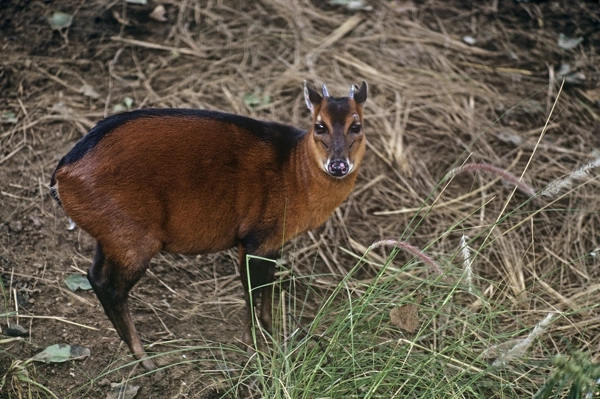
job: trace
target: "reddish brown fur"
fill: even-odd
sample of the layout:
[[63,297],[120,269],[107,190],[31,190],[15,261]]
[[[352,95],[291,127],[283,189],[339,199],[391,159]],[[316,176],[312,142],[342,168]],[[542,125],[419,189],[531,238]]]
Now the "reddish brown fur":
[[[148,370],[155,367],[147,358],[130,317],[126,302],[129,291],[142,275],[152,257],[161,251],[189,254],[212,253],[239,245],[242,282],[247,287],[245,268],[246,253],[270,257],[287,241],[301,233],[320,226],[347,197],[353,188],[365,149],[363,134],[346,138],[348,158],[356,165],[344,178],[333,178],[322,167],[330,151],[325,149],[325,136],[318,137],[309,130],[282,161],[276,147],[240,126],[219,120],[182,116],[140,117],[129,120],[113,129],[78,160],[58,166],[54,176],[61,203],[67,215],[81,228],[97,240],[98,250],[88,276],[101,302],[119,334]],[[348,98],[350,113],[345,115],[329,115],[327,97],[314,105],[313,123],[319,115],[327,123],[333,121],[347,130],[354,120],[351,114],[357,114],[362,123],[362,105]],[[273,265],[253,272],[252,286],[272,283],[274,270]],[[270,327],[270,290],[263,290],[260,317],[266,328]],[[251,339],[249,327],[252,315],[249,297],[246,293],[247,317],[243,340],[249,345]]]
[[[269,232],[256,254],[265,255],[300,233],[320,226],[347,197],[354,187],[357,169],[343,179],[333,179],[321,170],[305,164],[315,146],[307,135],[290,155],[290,161],[279,171],[273,147],[238,128],[232,135],[232,127],[213,120],[173,118],[139,119],[112,132],[82,159],[59,169],[56,174],[62,204],[67,214],[77,225],[102,243],[105,254],[124,265],[149,260],[160,250],[186,254],[212,253],[235,246],[238,240],[257,229]],[[218,158],[237,159],[237,164],[224,171]],[[123,242],[131,243],[136,252],[129,254],[122,253]],[[197,129],[202,131],[202,140],[198,140]],[[164,158],[165,153],[174,155]],[[225,144],[222,137],[229,138]],[[161,162],[150,162],[158,158]]]

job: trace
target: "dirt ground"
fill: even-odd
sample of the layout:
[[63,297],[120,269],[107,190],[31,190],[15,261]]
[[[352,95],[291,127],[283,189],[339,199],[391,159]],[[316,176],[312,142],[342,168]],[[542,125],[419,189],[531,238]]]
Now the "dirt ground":
[[[487,162],[520,176],[536,190],[600,156],[600,7],[597,2],[507,1],[460,2],[456,1],[365,1],[366,9],[354,10],[320,1],[259,1],[149,0],[147,6],[125,2],[26,0],[0,3],[0,269],[5,295],[0,312],[18,310],[18,316],[4,317],[0,324],[17,323],[29,330],[24,340],[0,346],[0,375],[16,360],[26,360],[50,344],[62,343],[90,348],[91,355],[83,360],[54,364],[35,364],[31,375],[60,397],[106,398],[110,383],[142,372],[128,365],[128,354],[91,291],[69,291],[63,280],[72,273],[85,273],[93,256],[94,241],[80,230],[68,231],[67,219],[48,194],[49,178],[58,161],[100,118],[131,107],[182,107],[216,109],[307,127],[308,115],[302,96],[302,81],[327,84],[332,95],[344,95],[352,83],[368,80],[370,89],[366,112],[368,152],[355,192],[323,227],[286,245],[286,261],[296,275],[321,274],[334,283],[356,263],[348,251],[358,254],[378,239],[403,237],[450,266],[462,232],[474,238],[499,217],[505,204],[514,209],[528,197],[485,173],[460,175],[442,190],[438,184],[450,169],[465,162]],[[483,245],[485,234],[475,243],[482,246],[478,273],[486,279],[491,291],[523,316],[506,324],[508,329],[538,318],[548,309],[587,309],[585,315],[574,312],[553,337],[598,354],[600,330],[598,291],[600,272],[594,252],[600,247],[599,186],[594,169],[586,179],[565,190],[556,198],[526,204],[522,212],[544,209],[536,219],[504,226],[493,234],[495,246]],[[156,257],[146,277],[136,286],[131,301],[135,322],[146,343],[154,343],[157,352],[195,345],[236,345],[242,323],[243,298],[233,251],[193,258],[167,254]],[[215,375],[203,372],[216,364],[190,363],[171,368],[163,380],[142,377],[140,397],[219,398]],[[74,16],[70,28],[52,30],[47,19],[58,11]],[[416,226],[412,217],[438,196],[439,202]],[[149,17],[158,4],[166,8],[165,22]],[[561,33],[568,39],[583,38],[578,44],[558,46]],[[187,357],[211,358],[209,350],[191,351]],[[230,352],[230,361],[244,363],[246,354]],[[158,361],[164,363],[186,360],[175,354]],[[325,296],[327,285],[321,282],[311,288]],[[8,384],[0,397],[17,395]],[[319,297],[311,298],[308,306],[317,309]],[[395,262],[410,260],[409,255],[399,254]],[[569,79],[558,95],[563,76]],[[380,249],[376,256],[385,256],[390,250]],[[365,268],[365,279],[375,271]]]

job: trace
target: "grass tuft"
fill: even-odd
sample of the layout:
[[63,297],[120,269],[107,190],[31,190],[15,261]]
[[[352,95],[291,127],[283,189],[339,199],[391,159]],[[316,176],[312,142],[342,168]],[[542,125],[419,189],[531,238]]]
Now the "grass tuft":
[[562,355],[556,356],[553,362],[556,368],[549,380],[535,395],[533,399],[543,399],[565,397],[561,394],[568,389],[568,399],[590,399],[600,397],[600,364],[592,362],[590,355],[579,351],[574,351],[570,356]]
[[[527,350],[531,347],[535,340],[541,336],[555,316],[556,312],[551,312],[539,323],[538,323],[527,337],[523,339],[518,339],[510,342],[512,347],[507,351],[503,353],[491,364],[496,367],[507,366],[509,362],[524,356]],[[499,346],[496,346],[489,349],[495,349]]]
[[600,158],[599,158],[581,167],[564,177],[554,180],[543,189],[540,194],[543,196],[554,197],[564,190],[571,188],[574,183],[583,180],[588,180],[591,178],[590,174],[592,169],[594,169],[600,166]]
[[473,293],[474,289],[473,284],[473,276],[471,251],[469,247],[468,242],[469,238],[463,234],[460,240],[460,246],[461,254],[463,261],[463,266],[465,274],[465,280],[468,287],[469,293]]

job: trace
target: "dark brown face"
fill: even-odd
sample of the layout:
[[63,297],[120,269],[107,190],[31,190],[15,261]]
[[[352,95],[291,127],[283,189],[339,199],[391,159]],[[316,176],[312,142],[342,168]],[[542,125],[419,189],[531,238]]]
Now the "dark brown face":
[[338,98],[330,97],[325,86],[323,90],[323,97],[308,87],[305,91],[307,103],[313,115],[313,125],[310,133],[314,142],[313,151],[314,159],[322,170],[332,177],[337,178],[342,178],[350,174],[357,169],[364,155],[366,144],[363,132],[363,105],[366,100],[366,84],[364,83],[356,94],[354,85],[348,97]]
[[315,118],[313,129],[313,138],[316,144],[317,156],[324,171],[335,178],[341,178],[352,172],[361,160],[364,153],[365,144],[361,119],[357,110],[355,101],[349,98],[336,99],[329,97],[324,98],[318,114]]

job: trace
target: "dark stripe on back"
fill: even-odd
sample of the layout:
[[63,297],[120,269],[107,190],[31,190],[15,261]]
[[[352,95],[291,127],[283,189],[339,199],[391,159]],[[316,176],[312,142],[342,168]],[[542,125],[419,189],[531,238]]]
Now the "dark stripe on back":
[[251,133],[261,140],[272,144],[276,149],[279,156],[279,162],[285,162],[291,150],[300,140],[306,132],[294,127],[274,122],[261,121],[244,116],[209,110],[156,108],[157,109],[141,109],[110,116],[98,122],[59,162],[52,176],[50,186],[54,187],[56,170],[63,166],[76,162],[82,158],[102,140],[105,136],[118,127],[130,121],[141,118],[168,117],[187,117],[216,120],[243,128]]

